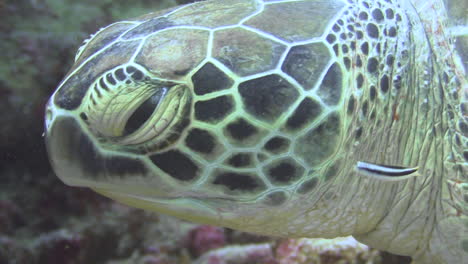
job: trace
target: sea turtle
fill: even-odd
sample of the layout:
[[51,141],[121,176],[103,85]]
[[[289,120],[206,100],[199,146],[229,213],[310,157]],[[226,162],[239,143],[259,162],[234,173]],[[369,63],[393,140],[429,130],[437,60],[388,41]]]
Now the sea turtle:
[[467,89],[463,63],[455,49],[451,34],[465,35],[464,26],[451,32],[444,26],[446,14],[442,1],[364,0],[216,0],[195,3],[112,24],[92,35],[77,52],[74,65],[50,99],[46,111],[46,142],[51,162],[56,173],[67,185],[87,187],[123,203],[168,214],[193,221],[275,236],[292,237],[333,237],[351,235],[365,244],[397,254],[410,256],[422,263],[461,263],[468,259],[468,156]]

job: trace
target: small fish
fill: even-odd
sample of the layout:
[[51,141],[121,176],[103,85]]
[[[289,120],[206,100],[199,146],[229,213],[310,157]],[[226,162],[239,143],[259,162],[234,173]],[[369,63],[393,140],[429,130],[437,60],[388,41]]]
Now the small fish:
[[376,164],[358,161],[356,165],[356,170],[362,174],[377,179],[385,181],[395,181],[404,180],[418,175],[420,175],[416,173],[419,167],[408,167],[392,166]]

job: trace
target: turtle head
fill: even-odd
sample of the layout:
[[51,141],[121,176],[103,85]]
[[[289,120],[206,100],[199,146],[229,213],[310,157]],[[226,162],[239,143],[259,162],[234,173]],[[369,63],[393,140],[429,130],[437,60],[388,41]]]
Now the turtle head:
[[[135,22],[119,22],[99,31],[83,44],[76,55],[75,63],[48,102],[46,110],[45,127],[46,143],[51,163],[58,177],[68,185],[87,187],[112,198],[134,206],[153,209],[177,215],[182,212],[196,219],[198,215],[203,215],[206,221],[214,217],[211,211],[207,213],[205,207],[191,197],[197,196],[197,192],[190,190],[191,185],[201,177],[201,164],[179,150],[179,142],[183,141],[193,113],[192,93],[186,80],[186,76],[203,54],[193,54],[194,62],[186,62],[187,56],[182,56],[188,41],[203,43],[203,38],[199,32],[189,32],[177,41],[171,41],[169,49],[167,43],[173,33],[166,36],[162,34],[156,38],[141,39],[147,25]],[[162,21],[154,22],[160,26],[170,26]]]
[[[46,140],[50,159],[56,173],[66,184],[91,188],[104,195],[134,206],[158,211],[195,221],[247,229],[243,225],[248,220],[252,229],[274,216],[279,223],[278,207],[291,211],[283,217],[292,217],[301,210],[294,201],[309,197],[321,181],[330,181],[340,168],[337,153],[340,147],[342,134],[343,75],[345,67],[337,61],[327,37],[332,18],[345,6],[341,1],[319,2],[292,2],[261,4],[257,1],[238,0],[236,5],[219,1],[205,1],[162,15],[150,15],[136,20],[115,23],[98,32],[79,49],[74,65],[50,99],[46,112]],[[298,16],[298,26],[272,25],[273,18],[285,15],[284,8],[288,8]],[[278,233],[278,229],[270,226],[270,234]],[[322,18],[310,16],[310,11]]]

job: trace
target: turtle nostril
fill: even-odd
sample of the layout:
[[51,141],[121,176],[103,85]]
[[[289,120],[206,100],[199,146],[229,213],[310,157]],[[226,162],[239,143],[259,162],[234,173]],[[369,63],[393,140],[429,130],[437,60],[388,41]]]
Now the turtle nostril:
[[46,132],[49,128],[51,124],[54,117],[54,113],[50,105],[50,102],[46,105],[45,117],[44,123],[45,127]]
[[46,122],[50,122],[52,118],[52,111],[49,109],[47,109],[46,112]]

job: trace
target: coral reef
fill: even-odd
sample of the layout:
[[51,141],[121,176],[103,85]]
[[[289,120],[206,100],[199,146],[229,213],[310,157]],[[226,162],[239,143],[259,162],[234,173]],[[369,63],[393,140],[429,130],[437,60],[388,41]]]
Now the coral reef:
[[189,232],[186,241],[187,246],[192,254],[192,255],[199,256],[213,249],[223,247],[226,243],[226,238],[223,229],[218,227],[202,225],[195,228]]
[[366,246],[361,244],[351,237],[343,237],[345,238],[327,239],[296,239],[298,240],[288,239],[284,240],[277,244],[275,252],[276,252],[276,258],[280,264],[284,264],[288,263],[292,264],[309,263],[315,263],[319,264],[332,263],[380,263],[381,260],[378,251],[370,249]]
[[86,1],[59,0],[21,0],[0,2],[0,35],[2,39],[0,45],[0,112],[0,174],[0,264],[22,264],[139,263],[143,264],[196,263],[220,264],[225,263],[344,263],[408,263],[406,258],[387,255],[359,244],[349,244],[337,250],[326,246],[323,240],[309,240],[275,239],[216,227],[196,225],[165,216],[126,207],[102,197],[89,190],[65,186],[51,171],[42,138],[44,106],[47,99],[71,65],[74,53],[84,39],[91,33],[113,21],[142,14],[148,11],[194,1],[152,1],[148,0],[128,1],[120,0]]

